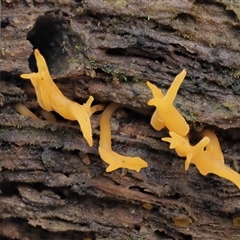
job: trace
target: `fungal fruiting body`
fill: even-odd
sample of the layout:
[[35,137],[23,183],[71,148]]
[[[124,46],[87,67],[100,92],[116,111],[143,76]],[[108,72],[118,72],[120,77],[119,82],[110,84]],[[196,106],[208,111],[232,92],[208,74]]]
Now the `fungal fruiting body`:
[[207,146],[206,147],[206,152],[214,159],[215,159],[221,163],[224,164],[224,157],[221,149],[220,144],[217,137],[215,133],[207,129],[205,130],[204,130],[199,134],[203,137],[208,137],[210,140]]
[[158,110],[156,109],[153,114],[151,118],[151,119],[150,123],[155,130],[160,131],[163,127],[164,129],[165,125],[162,119],[159,117]]
[[188,216],[181,214],[179,215],[172,218],[172,219],[174,223],[177,227],[188,227],[192,222],[191,218],[188,217]]
[[[151,118],[151,119],[150,123],[155,130],[160,131],[163,127],[164,129],[165,125],[161,118],[160,118],[158,113],[158,109],[156,109],[153,114]],[[148,87],[150,88],[154,97],[154,99],[157,98],[155,99],[160,99],[164,98],[164,95],[160,89],[159,89],[154,85],[149,82],[147,82]]]
[[[22,115],[27,116],[33,118],[31,119],[39,120],[39,118],[31,111],[24,105],[22,103],[18,103],[14,105],[13,106],[13,107],[16,111]],[[42,116],[47,120],[51,122],[56,122],[56,119],[53,114],[42,109],[40,111],[41,116]]]
[[95,113],[95,112],[104,110],[106,106],[104,105],[106,104],[99,104],[92,106],[90,109],[90,116]]
[[55,117],[51,112],[47,112],[46,110],[42,109],[40,109],[40,112],[41,116],[42,116],[47,120],[50,122],[57,122],[56,118]]
[[148,165],[145,161],[138,157],[131,157],[123,156],[113,151],[112,152],[111,141],[111,135],[110,120],[112,115],[114,111],[121,107],[121,105],[116,103],[111,103],[103,112],[100,119],[100,134],[99,151],[101,159],[105,162],[109,164],[109,165],[106,170],[106,172],[110,172],[115,170],[119,168],[125,168],[139,172],[141,168],[147,167]]
[[82,131],[84,137],[87,141],[90,146],[94,145],[93,144],[92,137],[92,130],[90,120],[91,111],[90,107],[94,97],[90,96],[86,104],[81,105],[65,97],[53,81],[48,70],[48,68],[44,58],[40,53],[38,49],[34,49],[34,53],[37,63],[38,71],[37,73],[23,74],[20,76],[24,79],[30,79],[35,89],[39,105],[45,110],[49,112],[50,111],[55,111],[59,114],[66,119],[71,120],[77,120],[79,124]]
[[183,137],[174,132],[169,132],[171,138],[167,137],[166,138],[162,138],[162,140],[170,143],[169,149],[175,149],[175,150],[180,157],[187,157],[186,161],[185,162],[185,170],[188,170],[190,164],[193,158],[200,151],[204,149],[204,147],[206,147],[209,142],[209,138],[208,137],[204,137],[199,143],[194,146],[191,146],[187,137]]
[[173,103],[179,88],[186,75],[186,71],[184,69],[181,73],[176,76],[172,84],[168,90],[165,96],[162,94],[161,90],[149,82],[147,82],[148,87],[150,88],[153,94],[154,98],[148,101],[148,105],[157,107],[156,108],[156,110],[152,117],[151,122],[152,126],[157,130],[160,130],[165,126],[171,131],[176,133],[183,137],[187,135],[189,131],[189,127],[185,119],[184,118],[178,111],[174,106]]
[[34,113],[29,110],[26,106],[21,103],[16,103],[18,104],[13,105],[13,108],[19,113],[24,116],[27,116],[32,118],[33,119],[37,119],[35,120],[39,119]]
[[149,203],[145,203],[143,204],[143,208],[144,208],[148,210],[152,210],[153,209],[153,205]]
[[[77,120],[85,138],[90,146],[93,146],[91,125],[90,121],[90,117],[94,112],[103,110],[106,105],[101,104],[91,107],[94,98],[91,95],[85,104],[81,105],[65,97],[53,81],[48,70],[48,68],[44,58],[36,48],[34,54],[36,58],[38,69],[38,73],[22,74],[21,77],[25,79],[30,79],[35,89],[39,105],[48,112],[51,111],[55,111],[67,120]],[[99,151],[102,159],[110,165],[106,170],[108,172],[121,168],[127,168],[133,170],[140,171],[140,168],[147,167],[147,163],[138,157],[128,157],[122,156],[112,151],[111,144],[111,139],[110,120],[112,113],[121,105],[113,103],[109,105],[102,115],[100,122],[100,126],[101,130],[100,135],[100,142]]]
[[[162,138],[162,140],[170,143],[170,148],[175,149],[178,155],[182,157],[186,157],[185,166],[186,171],[189,167],[190,163],[194,163],[202,175],[206,175],[212,173],[229,180],[236,184],[240,190],[240,176],[238,173],[224,165],[224,159],[219,142],[215,134],[208,130],[202,132],[203,139],[194,146],[190,145],[187,135],[189,131],[189,126],[183,117],[174,106],[173,103],[179,88],[186,75],[186,71],[184,70],[175,77],[174,81],[165,95],[155,86],[149,82],[146,83],[151,90],[154,98],[148,101],[148,105],[157,107],[151,119],[151,124],[156,130],[160,130],[164,127],[168,128],[171,137]],[[39,105],[47,112],[55,111],[67,120],[77,120],[85,138],[91,147],[93,144],[90,117],[94,112],[103,110],[105,105],[101,104],[90,107],[94,99],[91,95],[86,103],[81,105],[65,97],[53,81],[48,70],[45,60],[38,50],[34,49],[34,54],[36,58],[38,70],[38,73],[23,74],[20,76],[24,79],[30,79],[35,89]],[[119,168],[126,168],[131,170],[140,171],[140,169],[149,166],[145,161],[138,157],[126,157],[112,151],[111,140],[111,135],[110,120],[113,112],[122,105],[112,102],[104,111],[100,119],[100,135],[99,152],[102,160],[109,164],[106,170],[108,172],[113,171]],[[18,104],[14,108],[21,113],[36,119],[38,117],[28,110],[24,105]],[[55,121],[55,117],[44,113],[47,119]]]
[[[240,175],[236,172],[230,168],[224,165],[224,160],[222,161],[221,155],[222,155],[220,146],[216,135],[208,130],[208,131],[204,137],[199,143],[194,146],[191,146],[188,139],[181,136],[171,131],[170,134],[171,138],[162,138],[162,140],[170,143],[170,148],[175,148],[175,149],[179,156],[183,157],[187,157],[185,164],[185,170],[189,169],[188,168],[190,163],[195,164],[201,174],[205,176],[209,173],[212,173],[219,176],[229,180],[238,186],[240,190]],[[212,151],[214,146],[216,147],[214,152]],[[206,150],[204,149],[206,146]]]
[[240,227],[240,217],[235,217],[233,220],[233,225],[237,227]]

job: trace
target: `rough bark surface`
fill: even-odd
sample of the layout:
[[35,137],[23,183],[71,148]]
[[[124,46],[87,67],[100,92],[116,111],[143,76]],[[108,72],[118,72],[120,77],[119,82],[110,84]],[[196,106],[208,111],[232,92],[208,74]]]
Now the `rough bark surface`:
[[[211,174],[203,177],[192,164],[188,172],[184,171],[184,159],[179,158],[160,138],[168,135],[166,130],[158,132],[152,129],[149,123],[153,109],[147,106],[147,102],[152,96],[146,84],[147,79],[166,91],[171,84],[175,75],[186,67],[187,76],[179,91],[175,104],[190,124],[192,133],[205,128],[213,129],[218,135],[227,165],[240,173],[240,2],[236,0],[156,1],[111,0],[59,1],[26,0],[22,1],[7,0],[2,2],[1,31],[0,132],[0,235],[1,239],[164,239],[240,239],[240,219],[240,190],[230,182]],[[69,98],[80,103],[85,102],[89,95],[93,95],[97,103],[119,102],[127,107],[117,112],[112,119],[112,138],[114,150],[124,155],[141,157],[148,162],[149,167],[138,172],[121,170],[110,173],[105,172],[106,166],[98,155],[99,125],[99,114],[92,117],[94,147],[89,147],[83,138],[77,123],[70,123],[56,114],[57,123],[52,123],[45,120],[35,120],[20,115],[13,109],[13,105],[20,102],[29,108],[41,118],[40,109],[37,102],[34,89],[30,82],[19,77],[20,73],[28,73],[37,69],[32,53],[33,48],[38,48],[45,58],[55,82],[64,94]],[[187,226],[179,227],[174,221],[178,220]],[[146,209],[146,203],[152,204],[152,210]]]

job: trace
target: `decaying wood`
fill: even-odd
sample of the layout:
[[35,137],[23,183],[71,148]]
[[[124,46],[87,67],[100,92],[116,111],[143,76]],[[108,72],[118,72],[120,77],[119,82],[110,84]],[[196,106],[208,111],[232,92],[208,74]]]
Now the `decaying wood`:
[[[175,77],[183,68],[187,68],[187,76],[179,91],[175,104],[190,124],[193,137],[195,132],[205,128],[213,129],[218,135],[227,165],[240,173],[240,2],[235,0],[157,1],[110,0],[60,1],[27,1],[23,2],[7,0],[2,2],[1,27],[2,31],[1,52],[0,113],[0,162],[1,166],[0,179],[0,237],[6,239],[189,239],[238,239],[240,235],[240,228],[233,225],[233,219],[240,216],[240,190],[230,182],[213,175],[202,177],[193,165],[186,173],[184,169],[184,160],[180,158],[159,139],[167,134],[166,130],[157,132],[152,129],[149,123],[153,109],[147,106],[147,102],[152,96],[145,82],[149,80],[166,91]],[[81,135],[78,124],[66,121],[56,114],[58,122],[54,124],[42,119],[34,120],[20,115],[13,110],[12,106],[20,101],[41,118],[34,90],[30,82],[19,78],[19,74],[37,70],[32,52],[32,48],[38,48],[45,58],[56,83],[63,93],[69,98],[80,103],[85,102],[89,95],[93,95],[97,103],[119,102],[127,107],[117,112],[112,119],[113,148],[119,153],[131,156],[138,156],[148,161],[149,167],[138,172],[121,170],[110,173],[105,172],[106,166],[100,158],[97,150],[99,137],[99,113],[92,117],[94,145],[91,149]],[[174,219],[182,219],[189,224],[185,227],[180,227],[174,224]],[[153,208],[149,210],[143,207],[149,202]]]

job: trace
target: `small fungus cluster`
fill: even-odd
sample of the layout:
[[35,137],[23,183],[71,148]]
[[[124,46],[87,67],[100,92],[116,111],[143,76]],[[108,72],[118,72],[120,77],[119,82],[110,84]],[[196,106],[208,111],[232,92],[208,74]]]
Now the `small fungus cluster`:
[[[147,162],[138,157],[129,157],[118,154],[112,150],[111,143],[111,139],[110,118],[114,111],[121,107],[121,105],[116,103],[111,103],[104,111],[105,105],[97,105],[90,107],[94,99],[91,95],[85,104],[81,105],[65,97],[53,81],[51,77],[45,60],[37,48],[34,53],[37,63],[38,71],[37,73],[23,74],[20,76],[24,79],[30,79],[35,89],[39,105],[45,110],[43,116],[48,120],[52,119],[55,116],[46,116],[50,111],[54,111],[66,119],[71,120],[77,120],[84,136],[90,147],[93,145],[91,124],[90,119],[91,115],[95,112],[104,110],[100,120],[100,137],[99,152],[103,161],[109,164],[108,168],[105,170],[108,172],[113,171],[119,168],[127,168],[139,172],[141,168],[148,166]],[[29,116],[35,119],[38,117],[22,104],[18,104],[13,107],[21,114]]]
[[[113,171],[119,168],[125,168],[139,172],[143,168],[148,166],[147,162],[138,157],[131,157],[123,156],[113,151],[111,145],[111,135],[110,120],[113,113],[123,105],[111,102],[105,109],[105,105],[97,105],[90,107],[94,99],[91,95],[86,103],[81,105],[65,97],[53,81],[48,70],[45,60],[38,50],[35,48],[34,53],[37,63],[38,69],[38,73],[23,74],[20,76],[24,79],[30,79],[35,89],[39,105],[42,107],[42,114],[48,121],[56,121],[55,117],[49,112],[55,111],[67,120],[77,120],[79,124],[84,137],[91,147],[93,144],[90,117],[94,112],[103,110],[100,120],[100,140],[98,150],[103,161],[110,165],[106,169],[107,172]],[[240,175],[230,168],[224,165],[224,159],[219,142],[214,132],[207,130],[201,132],[202,139],[194,146],[190,144],[188,135],[190,127],[179,111],[174,107],[173,103],[177,94],[178,90],[186,75],[186,71],[184,70],[176,76],[172,84],[165,95],[154,85],[147,81],[147,85],[151,90],[153,95],[152,99],[148,101],[148,105],[157,107],[150,121],[153,128],[158,131],[165,127],[169,130],[170,137],[164,137],[162,140],[170,143],[170,149],[175,149],[176,153],[181,157],[186,157],[185,166],[186,171],[192,162],[203,176],[212,173],[231,181],[240,188]],[[36,119],[38,117],[21,104],[13,106],[18,112]]]
[[151,124],[155,130],[161,130],[165,126],[169,131],[170,137],[164,137],[162,140],[170,143],[170,149],[175,149],[176,153],[181,157],[186,157],[185,166],[185,170],[188,170],[190,163],[195,164],[201,174],[205,176],[209,173],[212,173],[231,181],[240,189],[240,174],[236,172],[232,169],[224,165],[224,159],[218,139],[214,132],[207,130],[201,132],[202,139],[193,147],[189,142],[189,136],[188,138],[189,126],[183,117],[173,105],[173,102],[176,96],[178,90],[182,82],[186,75],[186,71],[184,70],[176,76],[171,86],[164,97],[160,89],[148,82],[147,83],[152,92],[154,98],[149,101],[147,105],[154,105],[156,108],[151,120]]

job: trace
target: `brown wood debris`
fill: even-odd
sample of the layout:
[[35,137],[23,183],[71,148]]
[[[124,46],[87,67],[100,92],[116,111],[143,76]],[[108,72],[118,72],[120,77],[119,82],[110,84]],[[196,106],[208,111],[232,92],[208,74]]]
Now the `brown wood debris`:
[[[145,82],[150,81],[165,91],[171,84],[175,75],[185,68],[188,74],[178,93],[175,103],[190,125],[192,136],[197,131],[207,128],[214,130],[218,135],[227,165],[240,173],[240,2],[234,0],[158,1],[108,0],[58,1],[2,0],[1,31],[0,132],[0,239],[7,239],[161,239],[227,239],[234,240],[240,238],[240,229],[236,222],[240,215],[240,190],[230,182],[211,174],[203,177],[192,164],[188,171],[184,171],[184,159],[179,158],[160,138],[168,135],[166,130],[156,132],[149,124],[153,109],[146,105],[152,95]],[[93,95],[96,103],[118,102],[124,104],[126,108],[115,113],[112,119],[112,133],[113,149],[119,153],[131,156],[139,156],[148,162],[149,167],[138,172],[121,170],[105,173],[106,165],[100,158],[97,150],[99,138],[99,114],[93,115],[92,120],[94,144],[92,148],[87,145],[77,123],[67,121],[54,113],[58,123],[52,123],[43,119],[36,98],[34,89],[29,81],[19,78],[20,74],[36,70],[36,64],[31,50],[38,48],[45,58],[55,82],[67,98],[81,103],[85,102],[89,95]],[[20,102],[30,109],[41,119],[37,120],[19,115],[11,106]],[[153,207],[148,209],[143,206]]]

